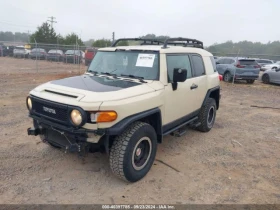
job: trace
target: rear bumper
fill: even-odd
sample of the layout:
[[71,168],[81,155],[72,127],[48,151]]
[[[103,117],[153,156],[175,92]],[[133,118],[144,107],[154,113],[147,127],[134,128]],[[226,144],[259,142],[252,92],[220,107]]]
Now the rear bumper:
[[259,77],[259,75],[235,75],[234,79],[237,80],[257,80]]

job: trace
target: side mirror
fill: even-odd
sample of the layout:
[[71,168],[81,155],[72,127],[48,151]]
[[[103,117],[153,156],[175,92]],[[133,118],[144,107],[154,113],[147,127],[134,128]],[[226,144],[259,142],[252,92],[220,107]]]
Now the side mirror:
[[172,85],[174,91],[175,90],[177,89],[178,82],[184,82],[187,78],[187,70],[185,69],[178,68],[174,68],[173,73],[173,81]]

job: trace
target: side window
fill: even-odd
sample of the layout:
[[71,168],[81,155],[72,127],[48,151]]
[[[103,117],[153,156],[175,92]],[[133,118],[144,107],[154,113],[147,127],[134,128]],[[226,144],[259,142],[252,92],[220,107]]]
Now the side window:
[[197,76],[195,77],[205,75],[205,72],[203,60],[201,56],[196,55],[192,55],[192,60],[194,71],[194,76]]
[[216,61],[220,64],[224,64],[224,60],[226,59],[220,59]]
[[168,78],[168,82],[171,82],[173,79],[173,72],[174,68],[179,68],[186,69],[187,71],[187,78],[191,78],[192,76],[192,71],[189,56],[187,55],[167,55],[167,64]]
[[217,71],[216,66],[216,62],[213,56],[210,56],[210,59],[215,73]]

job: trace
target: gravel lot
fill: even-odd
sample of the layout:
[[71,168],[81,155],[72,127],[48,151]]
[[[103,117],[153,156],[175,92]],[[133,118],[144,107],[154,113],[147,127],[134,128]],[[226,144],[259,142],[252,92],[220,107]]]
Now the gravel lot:
[[235,85],[222,83],[222,96],[220,109],[217,113],[216,123],[213,129],[208,133],[202,133],[189,129],[186,135],[180,138],[168,136],[164,138],[163,144],[159,145],[156,160],[151,170],[143,180],[133,184],[126,183],[116,178],[110,171],[108,157],[104,154],[90,154],[85,158],[80,158],[75,154],[66,154],[41,142],[39,137],[27,136],[26,128],[31,127],[32,120],[27,117],[25,97],[32,88],[46,81],[70,76],[85,71],[85,67],[76,65],[51,63],[44,61],[39,62],[39,70],[37,74],[35,61],[9,58],[0,58],[0,113],[0,199],[1,203],[14,204],[31,204],[35,203],[60,204],[90,204],[94,203],[115,204],[151,203],[156,204],[167,203],[171,204],[192,203],[196,204],[223,203],[280,203],[280,109],[250,107],[253,105],[280,108],[280,86],[272,85],[265,85],[258,81],[252,85],[241,83]]

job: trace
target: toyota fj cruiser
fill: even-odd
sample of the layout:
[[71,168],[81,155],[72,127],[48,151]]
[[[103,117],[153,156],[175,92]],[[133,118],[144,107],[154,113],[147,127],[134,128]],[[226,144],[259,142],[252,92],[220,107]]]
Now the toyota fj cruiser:
[[[194,39],[180,38],[171,38],[164,41],[151,39],[139,39],[118,39],[109,47],[99,49],[89,66],[87,71],[82,75],[48,82],[39,86],[32,90],[26,100],[29,115],[33,120],[34,127],[27,129],[28,135],[39,135],[43,141],[54,147],[62,148],[66,151],[82,153],[99,151],[106,152],[109,156],[110,167],[115,175],[130,182],[135,182],[143,178],[149,171],[155,159],[157,148],[157,144],[163,142],[163,136],[170,134],[176,136],[184,135],[187,126],[193,127],[202,132],[209,132],[213,126],[219,105],[220,95],[219,76],[215,66],[215,60],[212,54],[203,49],[203,42]],[[140,46],[117,46],[117,43],[124,40],[141,41]]]

